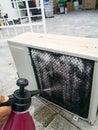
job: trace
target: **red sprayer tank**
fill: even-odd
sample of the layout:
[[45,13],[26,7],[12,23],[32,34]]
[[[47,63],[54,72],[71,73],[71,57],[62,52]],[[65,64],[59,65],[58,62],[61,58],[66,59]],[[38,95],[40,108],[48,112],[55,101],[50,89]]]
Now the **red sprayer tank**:
[[18,79],[17,81],[17,85],[21,88],[17,90],[12,95],[8,96],[9,98],[10,99],[6,102],[2,103],[0,103],[0,107],[5,106],[12,106],[12,111],[6,122],[0,130],[36,130],[34,121],[33,120],[28,110],[31,104],[31,97],[42,92],[42,90],[39,90],[29,91],[24,88],[28,85],[28,80],[26,79],[20,78],[22,79]]

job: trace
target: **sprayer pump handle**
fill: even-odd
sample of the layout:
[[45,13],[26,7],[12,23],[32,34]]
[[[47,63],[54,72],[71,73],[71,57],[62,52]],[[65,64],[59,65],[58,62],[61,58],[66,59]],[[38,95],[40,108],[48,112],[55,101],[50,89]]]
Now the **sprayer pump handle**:
[[28,84],[28,80],[23,78],[19,78],[21,79],[18,79],[16,83],[20,88],[19,92],[20,94],[24,94],[24,89]]
[[16,84],[21,87],[26,87],[28,84],[28,80],[23,78],[19,78],[21,79],[18,79]]

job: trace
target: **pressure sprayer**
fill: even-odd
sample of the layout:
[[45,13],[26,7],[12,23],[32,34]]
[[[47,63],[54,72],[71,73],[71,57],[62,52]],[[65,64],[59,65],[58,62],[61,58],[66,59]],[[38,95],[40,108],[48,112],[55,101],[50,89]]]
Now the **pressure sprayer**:
[[14,94],[13,94],[9,96],[8,95],[9,99],[7,102],[1,103],[0,102],[0,107],[3,106],[10,106],[12,107],[12,111],[9,117],[8,118],[8,119],[4,125],[0,130],[36,130],[34,122],[28,110],[31,104],[31,97],[35,95],[39,94],[44,91],[46,90],[38,90],[30,91],[25,89],[25,88],[28,84],[28,80],[26,79],[20,78],[22,79],[18,79],[16,84],[20,87],[19,89],[14,92]]

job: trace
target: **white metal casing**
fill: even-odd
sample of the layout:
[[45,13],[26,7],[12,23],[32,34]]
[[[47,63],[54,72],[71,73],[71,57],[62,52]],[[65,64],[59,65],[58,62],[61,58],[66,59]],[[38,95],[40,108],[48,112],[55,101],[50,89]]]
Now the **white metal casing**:
[[[86,38],[74,37],[62,36],[45,34],[31,33],[25,33],[21,35],[16,37],[9,40],[8,41],[9,46],[13,57],[16,65],[16,67],[20,77],[24,77],[28,79],[30,84],[29,87],[29,89],[34,89],[38,88],[37,85],[36,80],[34,74],[34,70],[33,72],[32,66],[29,55],[28,50],[29,47],[39,49],[46,50],[54,52],[58,52],[62,54],[65,54],[78,57],[87,59],[92,60],[95,62],[94,68],[93,81],[91,95],[89,112],[88,121],[89,123],[94,124],[96,117],[96,115],[98,103],[97,98],[98,100],[98,86],[97,88],[98,80],[98,39],[92,38]],[[24,59],[24,60],[21,59],[25,58]]]

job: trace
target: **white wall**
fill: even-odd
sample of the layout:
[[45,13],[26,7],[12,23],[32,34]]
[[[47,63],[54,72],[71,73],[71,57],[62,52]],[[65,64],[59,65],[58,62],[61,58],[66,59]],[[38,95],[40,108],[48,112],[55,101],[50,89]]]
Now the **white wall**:
[[12,7],[11,0],[0,0],[0,2],[2,10],[2,14],[6,14],[7,13],[9,18],[12,19],[18,18],[18,14],[17,10],[16,10]]

